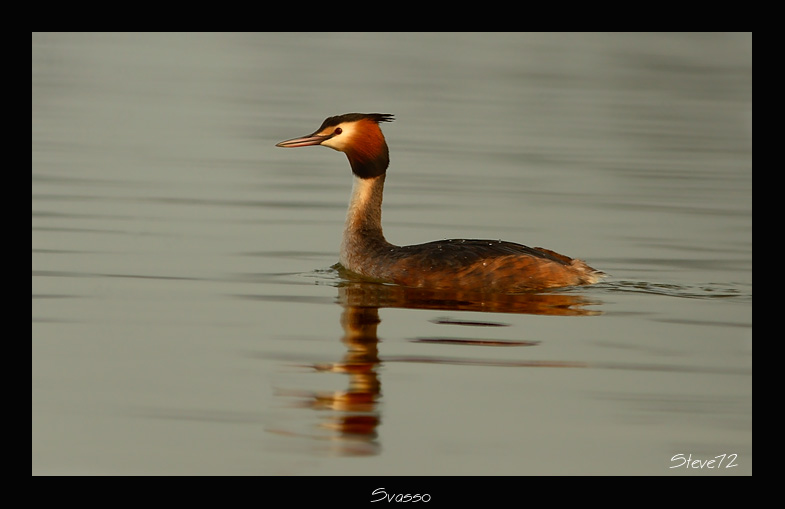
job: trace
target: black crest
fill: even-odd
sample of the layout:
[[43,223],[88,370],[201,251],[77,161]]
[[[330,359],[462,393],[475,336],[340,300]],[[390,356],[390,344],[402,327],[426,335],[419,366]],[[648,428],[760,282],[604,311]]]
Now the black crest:
[[384,122],[392,122],[394,119],[394,115],[390,114],[372,113],[349,113],[326,118],[320,127],[317,132],[321,131],[326,128],[337,125],[344,122],[352,122],[364,119],[368,119],[377,123]]

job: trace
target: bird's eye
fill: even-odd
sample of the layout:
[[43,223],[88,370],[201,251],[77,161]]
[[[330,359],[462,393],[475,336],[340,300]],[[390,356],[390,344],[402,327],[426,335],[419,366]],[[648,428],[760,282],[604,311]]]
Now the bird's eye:
[[338,135],[342,133],[342,129],[339,127],[337,127],[334,131],[333,135]]

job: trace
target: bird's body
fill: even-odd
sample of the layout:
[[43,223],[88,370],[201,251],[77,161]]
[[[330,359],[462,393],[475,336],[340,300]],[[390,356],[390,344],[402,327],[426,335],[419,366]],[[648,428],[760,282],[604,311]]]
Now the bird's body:
[[551,288],[596,283],[604,274],[581,261],[541,248],[533,248],[505,241],[468,239],[435,241],[423,244],[399,246],[390,243],[384,238],[381,222],[381,210],[384,184],[389,160],[388,148],[378,123],[392,120],[392,115],[351,113],[328,118],[316,132],[308,136],[280,142],[277,146],[288,147],[323,145],[346,153],[354,174],[354,183],[340,250],[340,263],[348,270],[367,278],[406,286],[448,290],[513,293]]

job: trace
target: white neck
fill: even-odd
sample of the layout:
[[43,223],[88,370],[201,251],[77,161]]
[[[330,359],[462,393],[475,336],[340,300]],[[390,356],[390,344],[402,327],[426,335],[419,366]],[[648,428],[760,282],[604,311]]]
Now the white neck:
[[340,260],[343,266],[358,273],[357,265],[370,246],[378,246],[379,242],[386,244],[382,230],[381,219],[381,211],[385,173],[377,177],[369,178],[361,178],[354,176],[351,198],[347,214],[341,247]]

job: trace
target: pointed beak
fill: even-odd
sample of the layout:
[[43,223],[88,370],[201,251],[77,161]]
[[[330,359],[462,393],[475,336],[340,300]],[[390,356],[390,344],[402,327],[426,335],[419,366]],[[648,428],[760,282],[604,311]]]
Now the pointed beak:
[[276,144],[277,147],[290,148],[318,145],[332,137],[331,135],[318,135],[314,133],[314,134],[303,137],[295,138],[283,141]]

